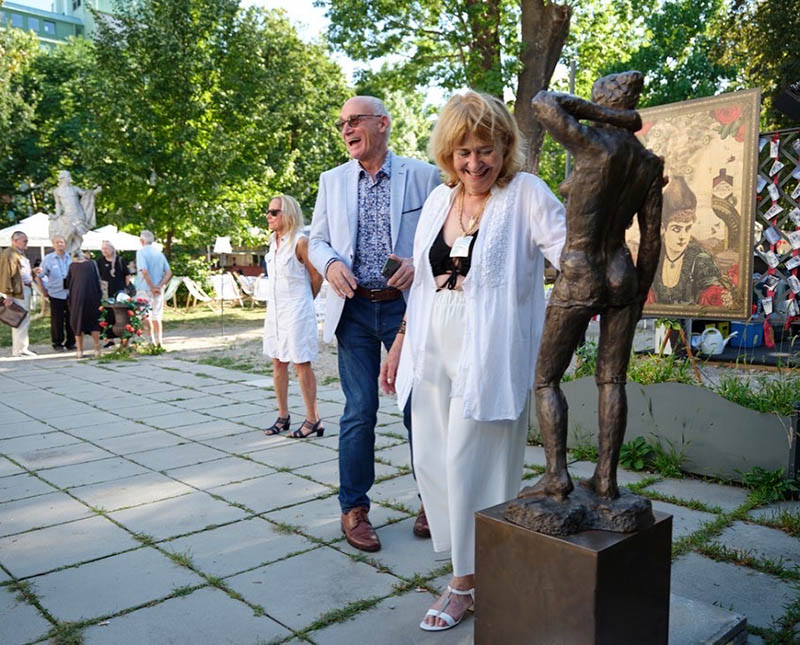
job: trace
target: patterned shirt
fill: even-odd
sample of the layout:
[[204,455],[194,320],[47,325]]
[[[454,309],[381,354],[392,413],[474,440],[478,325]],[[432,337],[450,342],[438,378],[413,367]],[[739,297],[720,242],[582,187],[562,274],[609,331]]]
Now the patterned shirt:
[[40,276],[44,283],[47,293],[50,297],[63,300],[68,297],[69,291],[64,288],[64,283],[71,260],[67,253],[60,257],[56,251],[46,254],[41,265],[42,272]]
[[391,168],[392,152],[387,152],[386,159],[374,179],[362,168],[359,173],[358,188],[358,229],[355,255],[353,265],[353,273],[359,285],[368,288],[386,288],[386,279],[381,275],[381,270],[392,251],[391,244],[391,219],[390,214],[391,192]]

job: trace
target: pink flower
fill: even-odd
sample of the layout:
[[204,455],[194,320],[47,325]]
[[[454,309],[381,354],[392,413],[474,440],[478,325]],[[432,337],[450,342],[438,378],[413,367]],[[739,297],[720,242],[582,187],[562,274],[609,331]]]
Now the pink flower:
[[742,116],[742,112],[741,107],[736,105],[731,107],[717,108],[712,112],[712,116],[723,125],[727,125],[733,123]]
[[104,328],[108,326],[108,323],[104,321],[102,321],[98,324],[103,328]]
[[745,127],[743,123],[739,128],[734,138],[738,142],[743,142],[745,137]]
[[102,305],[98,307],[98,311],[104,311],[104,307]]

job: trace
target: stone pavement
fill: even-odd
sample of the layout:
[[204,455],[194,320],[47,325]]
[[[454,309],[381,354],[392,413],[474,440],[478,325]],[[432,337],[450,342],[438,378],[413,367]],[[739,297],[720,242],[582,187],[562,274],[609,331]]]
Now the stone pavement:
[[[418,505],[402,423],[392,399],[381,399],[372,518],[384,543],[381,552],[366,555],[354,550],[341,537],[335,487],[338,483],[337,428],[343,397],[338,386],[319,388],[325,437],[302,442],[259,432],[276,417],[270,378],[178,360],[170,354],[126,363],[66,359],[0,360],[0,643],[69,642],[102,643],[434,643],[441,645],[472,642],[472,616],[456,629],[439,634],[422,633],[417,623],[449,577],[449,554],[434,554],[428,541],[413,538],[411,528]],[[695,480],[661,480],[623,472],[621,478],[655,498],[654,507],[674,514],[673,593],[746,615],[752,632],[769,639],[798,618],[797,566],[800,561],[800,540],[773,526],[778,509],[752,508],[743,489]],[[544,462],[540,447],[527,448],[526,477],[534,478]],[[302,400],[294,383],[289,394],[294,427],[303,419]],[[576,462],[571,471],[580,476],[592,470],[590,463]],[[799,503],[785,503],[780,509],[800,517]]]

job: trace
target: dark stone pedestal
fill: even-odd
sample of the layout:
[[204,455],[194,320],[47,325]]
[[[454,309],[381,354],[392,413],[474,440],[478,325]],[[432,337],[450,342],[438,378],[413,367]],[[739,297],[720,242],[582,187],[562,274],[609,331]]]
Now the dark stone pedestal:
[[640,645],[666,645],[668,641],[672,515],[654,511],[655,523],[647,529],[628,534],[591,530],[565,537],[548,536],[516,525],[504,519],[505,503],[476,513],[476,604],[475,645],[514,644],[579,645],[587,644]]

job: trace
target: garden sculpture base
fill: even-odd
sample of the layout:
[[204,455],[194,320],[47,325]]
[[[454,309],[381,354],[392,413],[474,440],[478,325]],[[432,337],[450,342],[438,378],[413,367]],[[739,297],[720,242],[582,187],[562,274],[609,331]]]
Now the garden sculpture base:
[[565,536],[588,530],[601,530],[622,533],[628,533],[649,528],[655,521],[650,500],[632,493],[624,488],[620,488],[620,497],[613,500],[601,499],[593,492],[579,484],[563,502],[549,496],[542,496],[519,498],[508,502],[504,512],[505,520],[543,534],[554,536]]

